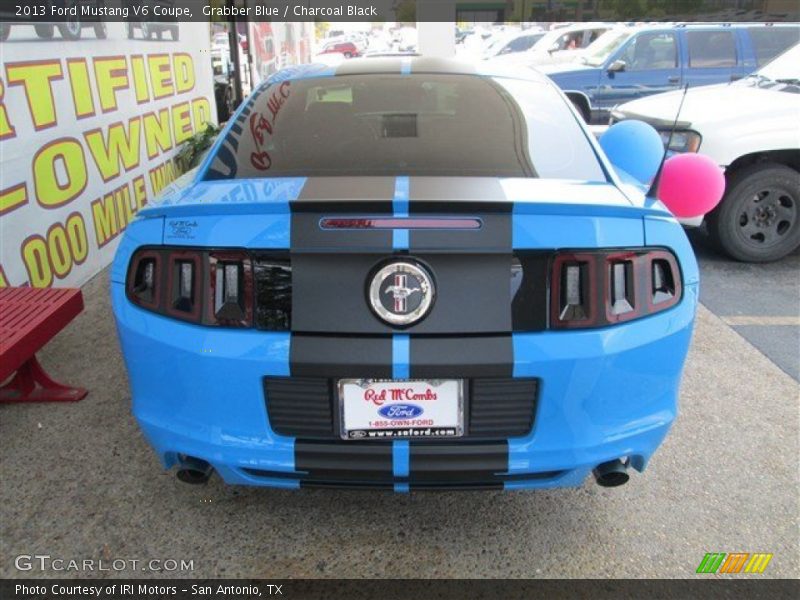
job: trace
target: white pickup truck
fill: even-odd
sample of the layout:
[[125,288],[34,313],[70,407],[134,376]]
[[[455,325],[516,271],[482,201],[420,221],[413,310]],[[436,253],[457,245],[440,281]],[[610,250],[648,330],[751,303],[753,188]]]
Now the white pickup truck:
[[[719,248],[735,259],[750,262],[765,262],[780,259],[800,246],[800,43],[746,78],[727,84],[700,87],[688,90],[669,149],[673,153],[702,151],[725,169],[726,191],[722,201],[705,219],[709,235]],[[684,91],[676,91],[636,100],[616,107],[612,112],[611,122],[627,119],[640,119],[653,125],[667,141]],[[690,224],[700,225],[702,219]]]

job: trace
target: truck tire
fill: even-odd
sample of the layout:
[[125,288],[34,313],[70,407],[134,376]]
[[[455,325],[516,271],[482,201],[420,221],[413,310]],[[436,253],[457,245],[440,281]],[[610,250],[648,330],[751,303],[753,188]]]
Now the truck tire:
[[800,172],[779,163],[763,162],[747,166],[729,176],[725,195],[719,206],[708,215],[707,224],[709,234],[713,242],[724,252],[736,260],[747,262],[770,262],[784,257],[800,245]]
[[51,39],[54,37],[55,27],[52,25],[42,24],[44,25],[34,25],[35,32],[39,38],[44,39]]
[[76,19],[71,19],[63,23],[59,23],[57,27],[63,39],[73,41],[81,38],[82,30],[82,25],[80,21]]

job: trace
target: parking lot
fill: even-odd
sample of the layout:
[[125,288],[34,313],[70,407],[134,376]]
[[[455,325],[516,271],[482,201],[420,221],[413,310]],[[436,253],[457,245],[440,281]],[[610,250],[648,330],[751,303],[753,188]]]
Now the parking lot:
[[[464,492],[399,495],[378,492],[288,491],[225,487],[216,477],[205,487],[186,486],[161,469],[130,414],[128,385],[116,338],[108,298],[108,273],[103,272],[83,288],[87,310],[40,354],[55,377],[90,388],[89,397],[77,404],[0,406],[0,577],[84,575],[95,576],[296,577],[691,577],[706,552],[769,552],[775,555],[763,577],[800,577],[799,495],[798,342],[800,253],[773,265],[740,265],[723,259],[705,246],[701,233],[692,234],[701,261],[703,302],[684,379],[680,419],[644,475],[634,474],[626,487],[605,490],[589,480],[579,489],[508,493]],[[13,564],[20,554],[44,554],[63,559],[191,560],[192,572],[99,572],[18,571]]]

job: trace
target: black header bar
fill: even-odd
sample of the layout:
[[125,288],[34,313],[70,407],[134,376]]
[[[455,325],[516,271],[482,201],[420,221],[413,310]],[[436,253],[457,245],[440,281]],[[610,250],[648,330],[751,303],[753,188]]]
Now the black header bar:
[[359,21],[380,23],[385,22],[448,21],[467,24],[473,22],[536,22],[593,21],[626,22],[653,21],[768,22],[794,21],[800,19],[800,8],[789,3],[771,3],[760,0],[641,0],[637,2],[622,2],[615,0],[556,2],[548,0],[214,0],[1,0],[0,5],[0,21],[23,23],[58,23],[78,19],[84,22],[125,22],[164,21],[177,22],[228,21],[232,18],[241,21]]

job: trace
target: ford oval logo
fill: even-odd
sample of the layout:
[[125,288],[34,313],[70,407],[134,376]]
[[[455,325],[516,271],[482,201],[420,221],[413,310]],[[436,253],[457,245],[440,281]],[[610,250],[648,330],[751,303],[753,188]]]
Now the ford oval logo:
[[393,404],[382,407],[377,412],[386,419],[410,419],[418,417],[423,414],[424,410],[419,406],[412,404]]

